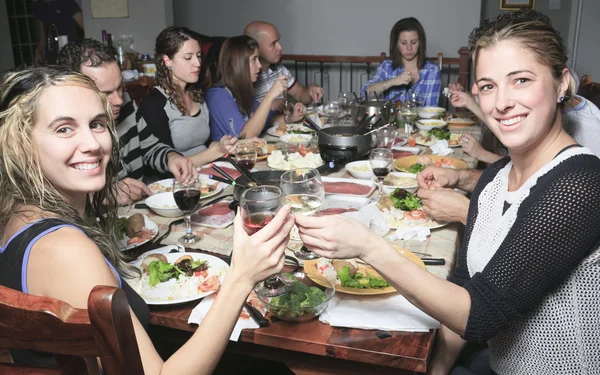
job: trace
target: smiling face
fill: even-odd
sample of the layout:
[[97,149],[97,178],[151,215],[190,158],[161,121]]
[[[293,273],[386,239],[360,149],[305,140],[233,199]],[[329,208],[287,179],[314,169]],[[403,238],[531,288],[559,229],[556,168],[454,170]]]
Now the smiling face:
[[81,67],[81,72],[93,80],[100,91],[106,95],[111,107],[114,119],[117,121],[123,101],[123,88],[121,72],[119,67],[116,62],[113,61],[109,62],[105,62],[98,66],[94,67],[83,65]]
[[272,26],[264,26],[264,28],[258,37],[259,48],[260,58],[268,64],[271,65],[279,63],[281,61],[283,48],[280,42],[280,36],[277,29]]
[[168,56],[163,56],[163,58],[167,67],[171,66],[171,71],[174,79],[183,83],[194,83],[198,81],[201,64],[201,51],[199,43],[194,39],[188,39],[183,44],[177,53],[176,53],[171,60]]
[[249,69],[252,83],[256,82],[260,73],[262,65],[261,64],[259,58],[259,53],[258,49],[255,49],[253,53],[250,55],[249,60]]
[[541,63],[530,53],[523,49],[513,42],[506,40],[480,50],[476,60],[476,92],[479,96],[481,109],[486,123],[503,144],[512,152],[521,152],[532,148],[539,144],[560,121],[557,117],[557,98],[567,90],[568,84],[568,78],[566,74],[558,83],[553,77],[549,68]]
[[45,176],[67,201],[79,203],[85,202],[87,194],[101,190],[106,184],[106,168],[109,162],[112,148],[111,134],[108,128],[108,117],[97,94],[92,89],[74,86],[51,86],[40,97],[32,131],[33,141],[38,153],[41,168]]
[[398,47],[401,55],[403,59],[407,61],[411,61],[418,57],[420,42],[418,33],[415,31],[404,31],[399,34],[398,41]]

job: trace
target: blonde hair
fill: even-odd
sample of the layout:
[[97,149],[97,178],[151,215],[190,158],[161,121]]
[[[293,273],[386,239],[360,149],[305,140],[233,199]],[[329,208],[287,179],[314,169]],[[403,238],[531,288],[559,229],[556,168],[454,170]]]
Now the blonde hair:
[[[84,75],[59,67],[30,68],[29,69],[7,75],[0,89],[0,169],[0,230],[4,232],[10,220],[18,216],[32,211],[31,207],[38,208],[44,218],[56,218],[80,228],[95,243],[106,258],[125,276],[131,275],[132,268],[127,266],[122,255],[118,250],[116,230],[117,207],[115,193],[112,187],[116,174],[119,156],[117,135],[111,109],[105,95],[99,92],[93,81]],[[99,191],[92,193],[86,204],[85,212],[92,220],[83,219],[76,210],[68,204],[60,193],[46,177],[42,170],[38,154],[32,135],[40,98],[46,89],[53,86],[80,86],[94,91],[98,96],[109,119],[108,126],[112,141],[111,157],[106,170],[106,185]]]
[[[489,22],[489,24],[485,25],[486,29],[480,32],[479,37],[475,43],[473,50],[473,59],[476,67],[478,56],[481,50],[495,45],[503,41],[513,41],[519,44],[519,46],[533,55],[538,62],[549,68],[554,79],[556,86],[563,75],[566,67],[567,59],[566,49],[564,41],[558,32],[548,23],[536,20],[530,21],[519,20],[514,23],[500,23],[502,19],[498,17],[498,25],[494,28],[494,21]],[[576,92],[576,83],[569,71],[569,86],[565,94],[565,101],[571,98]]]

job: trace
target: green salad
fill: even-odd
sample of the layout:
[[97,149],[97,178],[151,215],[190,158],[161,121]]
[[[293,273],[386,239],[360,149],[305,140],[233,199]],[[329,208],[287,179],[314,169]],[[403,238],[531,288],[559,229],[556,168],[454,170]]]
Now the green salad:
[[450,138],[450,131],[446,129],[439,128],[435,128],[431,130],[429,130],[429,135],[435,137],[439,140],[449,140]]
[[426,165],[422,163],[416,163],[412,165],[407,169],[406,170],[410,173],[417,174],[424,170],[426,167]]
[[421,199],[412,193],[400,188],[396,188],[390,195],[390,198],[394,204],[395,208],[405,211],[409,211],[418,210],[422,208],[422,204]]
[[320,289],[314,286],[309,286],[299,281],[291,274],[285,274],[288,278],[293,279],[290,293],[288,293],[274,297],[270,300],[270,304],[278,308],[271,311],[280,318],[289,320],[304,315],[309,315],[314,314],[313,308],[321,304],[327,300],[325,293]]
[[337,273],[341,283],[343,287],[357,288],[361,289],[370,288],[382,288],[390,285],[383,279],[364,275],[360,272],[355,272],[353,275],[350,271],[350,267],[346,266],[340,269]]

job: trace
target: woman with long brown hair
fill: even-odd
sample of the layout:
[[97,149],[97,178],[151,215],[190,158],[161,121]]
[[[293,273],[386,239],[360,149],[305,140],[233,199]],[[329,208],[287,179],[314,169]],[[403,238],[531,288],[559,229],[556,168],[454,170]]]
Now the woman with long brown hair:
[[202,59],[199,41],[195,39],[192,31],[184,27],[173,26],[165,29],[157,36],[155,48],[155,63],[157,67],[155,86],[149,94],[142,100],[137,116],[140,121],[145,121],[150,131],[163,143],[171,146],[193,161],[195,166],[201,166],[214,160],[234,150],[237,138],[229,136],[216,138],[214,142],[210,142],[209,111],[204,99],[202,91],[197,85]]
[[383,99],[389,100],[397,95],[402,94],[395,100],[404,102],[411,99],[406,96],[409,88],[417,97],[423,106],[437,106],[441,90],[441,73],[439,67],[426,59],[426,37],[423,25],[415,18],[409,17],[400,20],[394,25],[390,33],[389,48],[390,58],[382,62],[373,76],[362,88],[362,94],[366,96],[374,92],[383,95]]
[[237,137],[243,135],[247,138],[259,136],[265,127],[273,123],[283,121],[290,124],[299,120],[304,116],[305,106],[299,102],[295,104],[291,113],[282,115],[275,115],[270,111],[271,105],[275,99],[286,91],[289,77],[285,76],[278,77],[275,83],[260,103],[254,99],[254,91],[253,84],[258,78],[260,72],[261,64],[259,59],[258,44],[255,39],[248,36],[237,36],[228,39],[223,45],[219,56],[218,71],[220,79],[218,84],[207,90],[206,99],[210,112],[210,120],[211,136],[214,141],[225,135]]
[[[214,303],[193,336],[165,362],[157,353],[145,329],[149,318],[148,306],[128,284],[127,279],[139,276],[139,271],[127,265],[118,249],[116,234],[117,206],[111,183],[115,177],[119,162],[118,141],[111,109],[105,95],[100,93],[91,79],[79,73],[54,67],[25,70],[7,75],[0,90],[0,198],[0,284],[25,293],[62,300],[76,308],[86,308],[89,294],[96,285],[120,286],[126,293],[145,374],[208,374],[213,372],[227,344],[244,302],[256,283],[280,271],[284,263],[284,253],[293,223],[288,208],[283,208],[269,224],[251,237],[244,231],[241,215],[237,215],[234,230],[232,262]],[[29,365],[52,365],[53,357],[38,352],[14,352],[12,360]]]

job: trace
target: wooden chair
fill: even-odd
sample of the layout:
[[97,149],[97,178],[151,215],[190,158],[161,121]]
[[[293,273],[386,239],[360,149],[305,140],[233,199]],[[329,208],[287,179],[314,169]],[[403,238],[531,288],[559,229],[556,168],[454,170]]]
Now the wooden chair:
[[143,76],[138,79],[130,81],[124,82],[124,86],[125,90],[129,95],[132,100],[139,106],[142,98],[151,91],[154,85],[154,77]]
[[577,94],[587,99],[593,103],[600,108],[600,83],[596,82],[593,82],[591,76],[587,75],[584,75],[581,80],[579,88]]
[[91,292],[88,301],[88,310],[74,308],[66,303],[55,299],[29,295],[4,287],[0,286],[0,348],[7,348],[33,350],[53,353],[58,365],[58,369],[45,368],[4,363],[0,363],[0,374],[99,374],[98,358],[100,360],[104,374],[143,374],[143,369],[131,318],[129,307],[124,291],[115,287],[97,286]]

